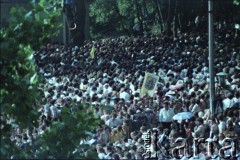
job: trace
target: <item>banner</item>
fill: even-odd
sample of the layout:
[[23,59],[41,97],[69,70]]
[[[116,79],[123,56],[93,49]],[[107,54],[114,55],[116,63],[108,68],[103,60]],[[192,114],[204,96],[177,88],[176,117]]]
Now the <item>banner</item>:
[[96,50],[94,45],[93,45],[90,53],[90,57],[93,59],[94,59],[94,55],[95,51]]
[[146,72],[143,84],[141,88],[140,95],[141,93],[141,96],[145,94],[149,95],[147,96],[153,97],[155,91],[157,86],[157,84],[159,80],[159,76],[157,76],[157,75]]

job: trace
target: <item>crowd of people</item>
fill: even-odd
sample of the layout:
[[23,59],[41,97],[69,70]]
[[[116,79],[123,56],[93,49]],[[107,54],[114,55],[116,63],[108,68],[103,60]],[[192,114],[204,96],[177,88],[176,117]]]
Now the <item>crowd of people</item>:
[[[34,54],[40,75],[45,78],[40,86],[44,91],[44,95],[48,103],[43,106],[40,126],[35,134],[42,134],[53,118],[58,120],[62,108],[74,101],[78,103],[88,103],[102,121],[94,131],[93,135],[81,143],[89,144],[96,147],[99,159],[144,159],[145,151],[150,151],[152,156],[156,155],[160,159],[169,159],[174,158],[170,151],[179,144],[174,142],[180,138],[184,138],[188,143],[189,152],[181,151],[182,159],[188,159],[188,155],[193,154],[192,146],[195,138],[218,140],[214,145],[214,154],[218,154],[219,148],[230,144],[223,141],[226,137],[234,139],[235,146],[225,151],[226,154],[235,151],[238,155],[240,151],[240,67],[240,37],[236,33],[231,22],[220,22],[215,24],[215,56],[214,63],[215,73],[222,72],[226,73],[225,85],[220,87],[216,77],[215,81],[216,89],[216,104],[213,118],[209,106],[209,89],[208,35],[205,31],[180,33],[175,38],[166,33],[159,36],[127,37],[120,37],[116,39],[103,39],[92,42],[87,40],[83,47],[73,47],[57,44],[49,44]],[[141,89],[146,71],[160,77],[153,97],[141,94]],[[201,144],[196,159],[208,159],[207,145]],[[183,120],[173,120],[173,116],[182,112],[191,112],[193,117]],[[93,44],[95,46],[94,59],[90,55]],[[146,148],[146,139],[150,136],[151,142]]]

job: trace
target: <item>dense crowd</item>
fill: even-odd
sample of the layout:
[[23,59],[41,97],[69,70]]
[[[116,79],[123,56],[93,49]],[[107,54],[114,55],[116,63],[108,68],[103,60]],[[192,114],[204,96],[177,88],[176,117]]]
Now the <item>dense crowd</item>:
[[[44,82],[40,86],[44,91],[44,95],[48,103],[43,106],[40,126],[34,134],[41,134],[52,120],[60,118],[61,108],[74,101],[81,103],[89,103],[101,121],[100,125],[94,130],[93,135],[80,142],[95,146],[99,159],[143,159],[147,150],[151,151],[152,155],[157,154],[160,159],[171,159],[171,150],[178,145],[175,141],[180,138],[185,138],[189,145],[189,153],[181,151],[182,159],[189,159],[185,157],[193,152],[193,139],[201,137],[206,139],[219,140],[214,145],[214,153],[218,154],[219,149],[229,143],[222,141],[227,137],[235,139],[238,143],[235,147],[236,154],[240,154],[240,94],[240,37],[236,33],[231,22],[220,22],[215,24],[215,58],[214,63],[215,73],[222,72],[227,74],[224,86],[220,86],[216,78],[215,82],[216,88],[216,106],[214,110],[215,116],[211,117],[209,106],[209,93],[208,44],[207,33],[203,31],[190,31],[186,33],[178,33],[177,38],[165,33],[160,36],[128,37],[120,37],[116,39],[104,39],[92,42],[86,41],[83,47],[73,47],[57,44],[49,44],[34,54],[39,72],[44,78]],[[146,71],[160,76],[154,96],[141,95],[140,91]],[[191,112],[193,117],[185,120],[173,120],[173,116],[182,112]],[[208,158],[207,145],[200,145],[199,155],[194,159],[204,159]],[[154,139],[154,132],[158,132],[156,143],[152,143],[146,149],[145,141],[148,134]],[[89,57],[93,44],[96,49],[94,58]],[[29,133],[25,133],[23,139],[28,140]],[[229,148],[226,153],[232,152],[234,148]]]

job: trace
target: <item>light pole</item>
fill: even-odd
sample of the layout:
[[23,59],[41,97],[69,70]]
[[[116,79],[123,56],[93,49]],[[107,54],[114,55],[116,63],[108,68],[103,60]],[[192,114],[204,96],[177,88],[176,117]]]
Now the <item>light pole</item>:
[[214,42],[213,37],[214,34],[213,29],[213,2],[212,0],[208,0],[208,32],[209,38],[208,36],[209,41],[208,45],[209,53],[209,79],[210,79],[209,83],[210,101],[210,108],[211,116],[213,119],[214,115],[214,110],[215,92],[215,86],[214,69],[214,50],[213,46]]

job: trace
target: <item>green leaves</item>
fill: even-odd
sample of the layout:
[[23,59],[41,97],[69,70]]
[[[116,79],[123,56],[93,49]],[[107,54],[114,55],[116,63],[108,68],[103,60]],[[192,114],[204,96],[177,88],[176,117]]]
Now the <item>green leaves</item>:
[[[104,26],[111,27],[112,30],[128,31],[129,34],[132,30],[133,25],[134,27],[134,23],[142,23],[149,17],[153,18],[154,20],[157,11],[157,7],[155,2],[154,1],[134,0],[128,1],[130,0],[95,0],[90,6],[90,16],[93,17],[94,21],[95,28],[100,28],[99,26],[103,27]],[[147,30],[147,27],[143,28],[143,29]]]
[[[69,108],[63,108],[61,115],[62,117],[62,122],[57,121],[52,123],[50,127],[45,131],[40,139],[36,141],[36,147],[39,148],[43,147],[42,148],[41,152],[37,155],[39,159],[40,158],[53,157],[58,158],[62,158],[66,159],[71,158],[75,158],[79,159],[81,155],[77,154],[74,154],[74,152],[79,146],[80,140],[87,137],[88,136],[88,132],[92,132],[93,130],[99,122],[99,119],[95,118],[94,117],[92,113],[86,113],[85,111],[86,109],[84,105],[71,104],[71,108],[75,109],[73,113]],[[44,141],[44,147],[41,146]],[[39,155],[42,154],[44,155]]]
[[[27,158],[30,156],[30,152],[20,154],[18,149],[10,139],[11,128],[17,124],[21,128],[28,128],[37,125],[37,120],[41,114],[37,111],[38,107],[36,104],[41,104],[40,92],[38,89],[39,78],[36,73],[36,69],[33,59],[32,61],[33,51],[39,49],[48,42],[46,40],[59,33],[60,23],[58,20],[62,9],[55,4],[61,4],[61,0],[53,1],[42,0],[38,3],[31,3],[28,8],[17,7],[13,7],[10,11],[9,27],[5,28],[1,28],[0,33],[1,47],[0,68],[1,66],[0,77],[1,81],[0,88],[1,116],[1,158],[9,159],[13,155],[17,155],[17,157],[23,157]],[[5,122],[6,117],[11,118],[14,123],[10,125]]]
[[90,5],[90,16],[95,17],[96,23],[102,24],[107,23],[111,20],[114,20],[114,17],[118,14],[116,9],[116,4],[114,0],[96,0],[95,2]]
[[236,5],[239,5],[240,4],[240,0],[234,0],[234,2],[232,2]]
[[128,16],[134,12],[132,12],[134,9],[133,10],[134,6],[133,8],[134,4],[134,3],[133,1],[123,0],[118,0],[117,3],[117,7],[118,5],[120,15],[124,16]]

